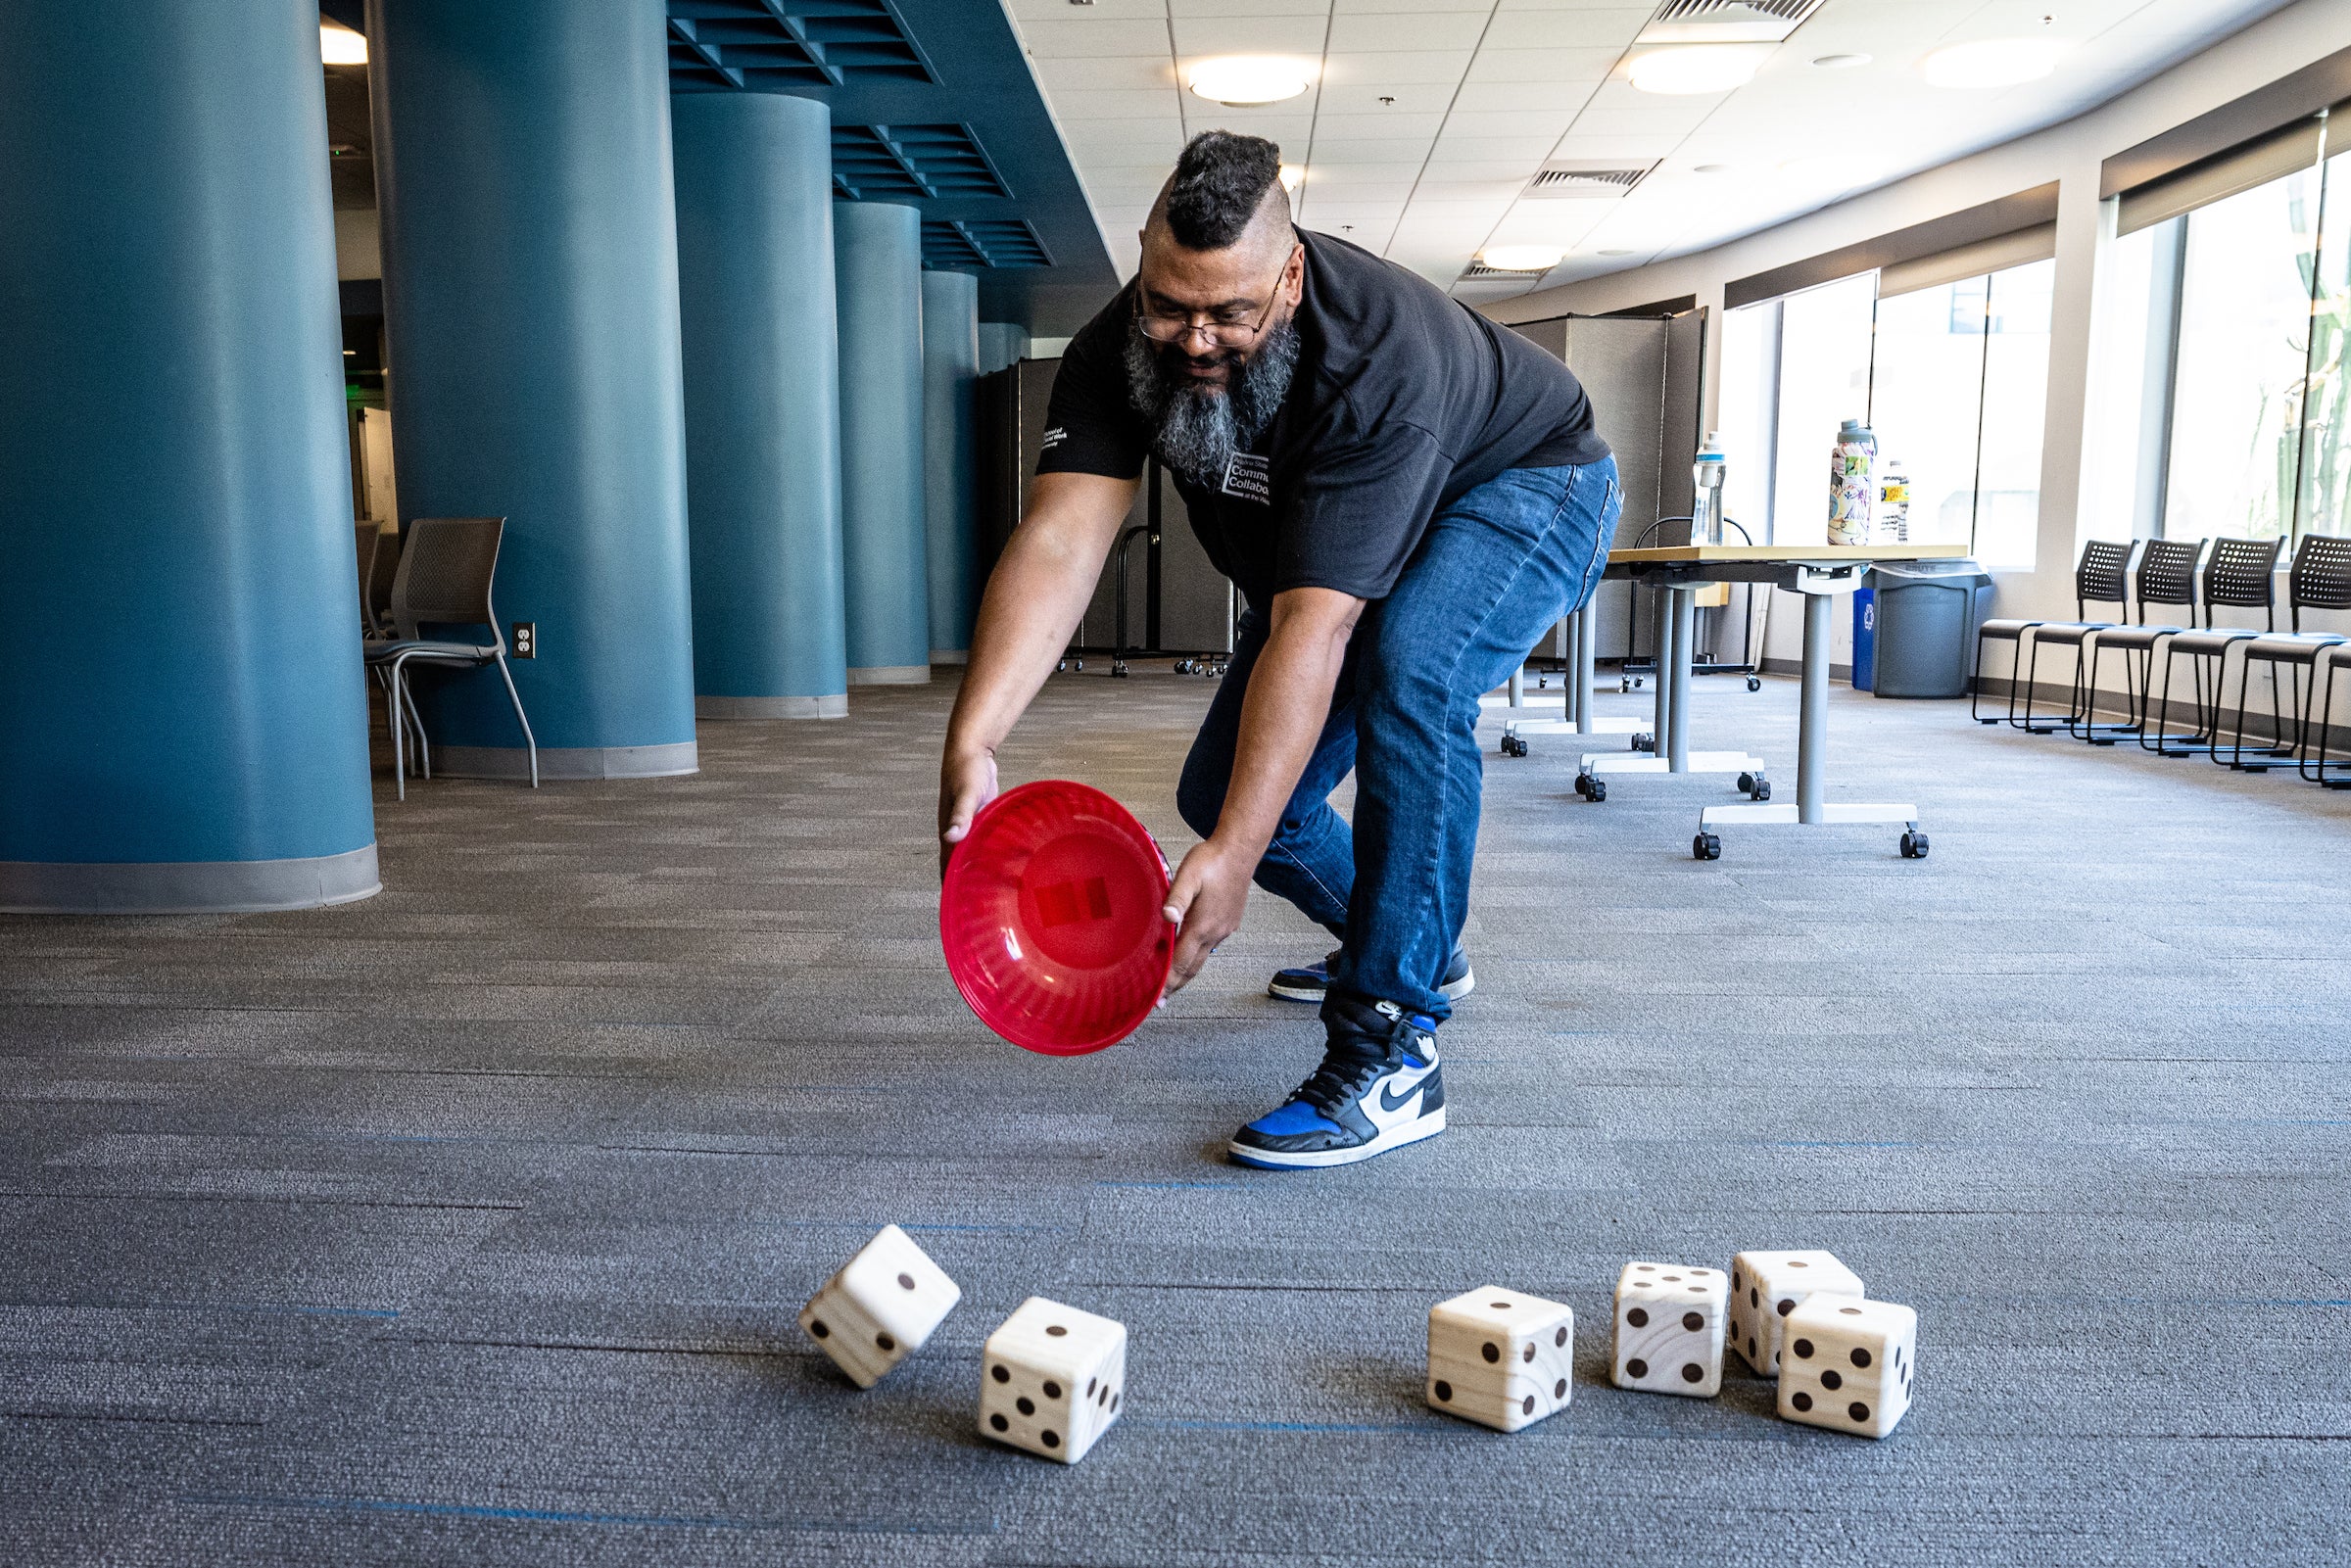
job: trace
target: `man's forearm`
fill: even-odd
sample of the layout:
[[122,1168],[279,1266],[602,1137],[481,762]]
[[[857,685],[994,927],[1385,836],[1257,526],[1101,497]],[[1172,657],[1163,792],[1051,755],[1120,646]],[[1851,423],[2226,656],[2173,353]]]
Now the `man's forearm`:
[[1103,516],[1112,534],[1130,502],[1132,483],[1066,474],[1037,482],[1051,498],[1015,531],[987,583],[946,741],[949,753],[994,750],[1052,672],[1081,619],[1109,548]]

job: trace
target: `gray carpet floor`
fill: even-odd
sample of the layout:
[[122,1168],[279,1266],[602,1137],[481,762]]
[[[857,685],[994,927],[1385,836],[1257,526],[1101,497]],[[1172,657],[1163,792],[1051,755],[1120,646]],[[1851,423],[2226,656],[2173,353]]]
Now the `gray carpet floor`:
[[[929,825],[946,684],[860,692],[845,723],[707,725],[698,778],[544,788],[441,781],[378,799],[386,892],[332,912],[203,920],[0,920],[0,1562],[43,1564],[1127,1564],[1469,1562],[1919,1564],[2324,1562],[2351,1547],[2351,794],[1970,725],[1961,705],[1837,697],[1832,799],[1916,799],[1935,847],[1913,864],[1884,829],[1733,831],[1717,864],[1689,857],[1697,807],[1734,798],[1723,779],[1625,780],[1601,806],[1572,795],[1573,741],[1541,736],[1527,760],[1493,758],[1469,943],[1481,983],[1445,1032],[1452,1130],[1358,1169],[1273,1176],[1222,1164],[1221,1140],[1305,1075],[1319,1043],[1311,1012],[1262,995],[1269,969],[1320,951],[1305,921],[1264,901],[1196,986],[1127,1045],[1081,1060],[1031,1057],[984,1033],[940,967]],[[1916,1408],[1882,1446],[1782,1423],[1740,1362],[1713,1402],[1618,1392],[1607,1384],[1608,1290],[1629,1257],[1724,1265],[1737,1249],[1820,1246],[1922,1316]],[[1127,1416],[1075,1470],[989,1446],[973,1433],[981,1341],[1032,1292],[1123,1319],[1131,1332]],[[1565,1413],[1511,1438],[1429,1412],[1419,1395],[1425,1307],[1489,1281],[1562,1299],[1579,1313],[1579,1384]],[[1057,678],[1005,759],[1008,778],[1073,776],[1114,791],[1180,853],[1172,777],[1210,687],[1166,673]],[[795,1330],[794,1309],[843,1257],[886,1221],[900,1222],[961,1282],[966,1298],[926,1352],[874,1392],[854,1392]],[[1698,742],[1760,749],[1793,799],[1794,685],[1702,684]]]

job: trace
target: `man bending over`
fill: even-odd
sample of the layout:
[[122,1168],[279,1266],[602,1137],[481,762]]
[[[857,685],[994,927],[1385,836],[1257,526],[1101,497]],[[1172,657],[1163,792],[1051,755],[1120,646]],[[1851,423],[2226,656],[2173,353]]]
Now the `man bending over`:
[[[1295,228],[1272,142],[1213,130],[1191,141],[1149,214],[1137,277],[1070,342],[1056,381],[1029,508],[989,581],[942,758],[939,824],[948,853],[997,787],[993,753],[1053,669],[1079,624],[1152,452],[1171,469],[1202,546],[1246,600],[1229,668],[1183,767],[1176,796],[1185,821],[1204,837],[1176,872],[1169,914],[1180,924],[1171,993],[1240,925],[1250,880],[1289,900],[1339,939],[1328,960],[1277,975],[1275,993],[1319,1000],[1327,1042],[1322,1064],[1281,1106],[1238,1130],[1228,1147],[1234,1161],[1273,1168],[1352,1164],[1442,1131],[1445,1102],[1434,1033],[1470,977],[1460,948],[1480,810],[1479,695],[1505,681],[1545,630],[1593,592],[1620,505],[1615,468],[1582,388],[1562,364],[1412,274],[1342,240]],[[1358,779],[1353,828],[1326,799],[1352,769]]]

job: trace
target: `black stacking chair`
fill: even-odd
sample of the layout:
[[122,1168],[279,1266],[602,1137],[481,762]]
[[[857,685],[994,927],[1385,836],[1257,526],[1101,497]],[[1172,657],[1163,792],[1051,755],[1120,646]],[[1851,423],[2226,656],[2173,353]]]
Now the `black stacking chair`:
[[390,594],[395,580],[400,553],[399,535],[383,532],[377,523],[370,521],[355,522],[355,542],[364,636],[381,639],[389,629]]
[[[389,602],[395,638],[366,642],[366,662],[387,674],[390,724],[399,797],[405,799],[406,765],[403,715],[414,716],[414,706],[406,689],[406,670],[410,663],[462,668],[496,664],[504,680],[527,744],[532,787],[540,784],[535,739],[510,674],[504,641],[492,599],[492,585],[504,523],[504,517],[411,518]],[[425,627],[482,627],[491,634],[488,643],[424,638]],[[422,774],[430,779],[429,749],[419,721],[415,730]]]
[[[2139,736],[2143,748],[2176,758],[2217,747],[2229,649],[2275,631],[2275,568],[2282,541],[2220,537],[2212,539],[2202,574],[2203,627],[2184,631],[2171,638],[2164,648],[2163,681],[2152,723]],[[2191,735],[2173,734],[2168,724],[2174,666],[2180,656],[2189,656],[2194,679],[2197,729]],[[2215,611],[2224,607],[2261,609],[2266,616],[2264,628],[2217,627]],[[2210,705],[2206,699],[2207,664],[2212,665]]]
[[[2127,617],[2129,606],[2129,569],[2135,542],[2087,542],[2076,571],[2077,617],[2074,621],[2015,623],[2026,630],[2018,634],[2018,654],[2027,660],[2023,676],[2024,711],[2020,717],[2015,710],[2016,680],[2012,679],[2008,722],[2033,734],[2051,734],[2061,725],[2071,727],[2083,720],[2080,701],[2084,643],[2091,634],[2112,629],[2117,623],[2087,618],[2090,603],[2113,603]],[[2039,653],[2044,643],[2073,646],[2076,654],[2073,688],[2078,697],[2064,717],[2035,714]],[[1984,636],[1979,634],[1978,658],[1981,664]],[[2007,623],[1987,621],[1986,628]]]
[[[2143,544],[2133,579],[2138,605],[2138,621],[2100,631],[2090,639],[2077,667],[2079,677],[2073,706],[2082,719],[2071,728],[2074,736],[2095,745],[2111,745],[2123,735],[2143,735],[2152,687],[2153,649],[2165,639],[2182,634],[2195,624],[2196,569],[2202,553],[2202,542],[2152,541]],[[2110,649],[2122,652],[2128,709],[2125,724],[2101,725],[2089,722],[2100,661]],[[2153,606],[2185,607],[2185,625],[2159,624],[2150,619]],[[2138,654],[2137,679],[2134,684],[2133,652]]]
[[2319,709],[2314,729],[2305,733],[2316,736],[2316,752],[2306,743],[2296,768],[2303,779],[2336,789],[2351,788],[2351,758],[2330,760],[2328,742],[2334,676],[2343,669],[2351,669],[2351,641],[2324,648],[2317,654],[2313,676],[2313,694]]
[[[2301,624],[2303,610],[2351,610],[2351,539],[2306,534],[2295,552],[2289,574],[2289,632],[2256,638],[2243,643],[2238,703],[2228,765],[2250,772],[2267,772],[2274,758],[2295,757],[2298,765],[2307,742],[2320,655],[2351,641],[2336,633],[2303,631]],[[2244,732],[2253,665],[2258,662],[2269,666],[2273,695],[2272,745],[2255,748],[2247,761]],[[2293,691],[2291,741],[2277,675],[2282,665],[2289,670]],[[2306,696],[2301,678],[2305,667],[2313,671],[2311,692]],[[2220,761],[2220,748],[2215,744],[2212,760]]]

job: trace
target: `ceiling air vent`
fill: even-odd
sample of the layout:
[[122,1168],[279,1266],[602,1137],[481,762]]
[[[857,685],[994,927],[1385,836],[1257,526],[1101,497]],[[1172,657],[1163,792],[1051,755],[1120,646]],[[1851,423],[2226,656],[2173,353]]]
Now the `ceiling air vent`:
[[1537,172],[1523,194],[1531,199],[1610,199],[1622,197],[1638,185],[1657,165],[1654,162],[1645,165],[1610,166],[1546,166]]
[[1509,269],[1490,266],[1483,261],[1473,261],[1461,275],[1460,281],[1504,280],[1529,281],[1541,277],[1550,268],[1526,269]]
[[1636,38],[1640,44],[1693,43],[1774,43],[1782,41],[1821,7],[1825,0],[1667,0]]

